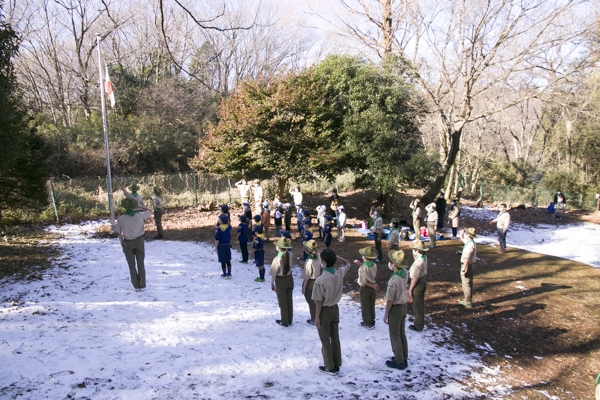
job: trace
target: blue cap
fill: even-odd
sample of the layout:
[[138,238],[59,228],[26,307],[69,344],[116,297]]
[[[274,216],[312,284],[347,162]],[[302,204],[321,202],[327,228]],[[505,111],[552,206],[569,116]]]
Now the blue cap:
[[239,218],[239,220],[244,223],[248,221],[248,219],[245,215],[241,215],[237,217]]
[[308,225],[309,227],[312,226],[311,220],[309,219],[304,219],[303,221],[303,225]]
[[224,204],[220,206],[221,211],[224,213],[228,213],[229,212],[229,208],[227,204]]
[[221,215],[219,218],[219,220],[220,222],[225,224],[228,223],[229,219],[227,215]]
[[286,230],[281,230],[280,232],[281,236],[286,238],[291,239],[291,235],[290,231]]
[[253,217],[254,221],[259,222],[261,221],[261,217],[260,215],[256,215]]

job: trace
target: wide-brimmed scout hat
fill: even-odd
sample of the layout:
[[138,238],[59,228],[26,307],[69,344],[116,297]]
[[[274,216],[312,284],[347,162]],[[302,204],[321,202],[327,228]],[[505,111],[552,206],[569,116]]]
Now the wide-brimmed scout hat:
[[475,228],[471,227],[464,229],[464,233],[472,238],[476,237],[476,232]]
[[428,247],[424,245],[424,243],[420,240],[415,240],[415,241],[411,246],[411,248],[421,251],[428,251],[429,249]]
[[154,193],[158,196],[162,196],[163,192],[163,188],[159,187],[160,186],[155,186],[153,189]]
[[436,203],[431,203],[429,204],[428,204],[427,208],[430,208],[435,209],[436,207]]
[[367,259],[377,259],[377,255],[374,250],[373,247],[369,246],[366,247],[361,249],[360,248],[359,252],[361,255]]
[[399,223],[399,222],[398,218],[392,218],[390,222],[391,224],[398,223]]
[[401,269],[406,269],[407,265],[405,258],[405,254],[403,250],[390,250],[388,253],[388,257],[391,262],[397,267]]
[[129,211],[132,210],[134,210],[138,208],[138,201],[132,198],[124,198],[120,203],[122,207]]
[[287,249],[292,248],[291,240],[285,237],[281,237],[273,244],[276,246],[283,249]]
[[304,243],[304,246],[309,253],[316,253],[318,249],[318,246],[316,241],[311,239],[311,240],[308,241]]
[[140,190],[140,186],[137,184],[135,183],[131,185],[130,188],[131,191],[135,192]]

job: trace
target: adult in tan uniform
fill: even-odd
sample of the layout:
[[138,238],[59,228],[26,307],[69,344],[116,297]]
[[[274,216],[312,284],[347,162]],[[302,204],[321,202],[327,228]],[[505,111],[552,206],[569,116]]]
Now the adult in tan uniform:
[[461,232],[460,237],[464,244],[460,260],[461,264],[461,279],[464,296],[463,300],[459,301],[459,304],[468,309],[472,308],[472,295],[473,287],[474,265],[476,258],[476,245],[474,241],[475,233],[475,228],[468,228]]
[[500,248],[497,252],[501,254],[505,254],[506,250],[506,237],[507,233],[510,223],[510,218],[509,209],[507,209],[506,204],[501,204],[499,208],[499,214],[494,220],[490,221],[490,225],[496,223],[497,227],[497,234]]
[[[341,351],[341,347],[339,337],[339,312],[338,303],[342,295],[343,278],[350,269],[350,263],[341,257],[337,257],[334,251],[330,249],[325,249],[320,254],[321,261],[325,267],[322,273],[315,281],[312,297],[316,304],[315,325],[318,330],[319,337],[322,345],[322,353],[324,361],[324,366],[320,366],[319,370],[324,373],[331,375],[337,375],[342,364]],[[334,269],[337,258],[345,264]]]
[[422,212],[420,206],[420,199],[415,199],[411,202],[410,207],[412,211],[412,217],[413,227],[415,234],[415,240],[420,240],[420,232],[423,219],[422,218]]
[[409,325],[409,329],[416,331],[422,331],[424,327],[424,298],[426,290],[427,258],[424,253],[429,250],[419,239],[412,244],[412,250],[414,261],[409,270],[410,283],[410,287],[408,291],[408,299],[412,301],[414,315],[415,319],[414,324]]
[[311,239],[303,244],[308,254],[307,258],[305,262],[302,277],[303,280],[302,291],[309,307],[310,315],[311,318],[307,320],[307,323],[314,325],[316,310],[316,305],[312,298],[312,294],[315,280],[321,275],[321,261],[319,258],[317,250],[318,250],[317,242]]
[[383,320],[389,327],[389,333],[391,345],[394,355],[391,360],[385,361],[388,367],[402,370],[407,368],[408,346],[405,330],[406,316],[406,303],[408,298],[406,290],[407,276],[404,252],[401,250],[393,250],[388,252],[388,257],[390,261],[387,266],[394,272],[387,284],[386,297],[386,307]]
[[251,190],[251,186],[247,183],[245,179],[242,179],[237,182],[234,185],[238,188],[240,193],[241,203],[247,202],[250,200]]
[[115,230],[118,235],[129,267],[131,282],[135,291],[145,290],[146,285],[146,277],[144,261],[145,256],[144,239],[144,220],[151,217],[151,213],[149,209],[139,205],[136,199],[127,197],[121,201],[121,205],[127,212],[119,217],[115,226]]
[[382,241],[384,233],[383,222],[381,215],[381,209],[372,206],[370,210],[370,217],[374,220],[373,225],[370,230],[374,237],[374,242],[377,253],[377,259],[374,261],[378,263],[382,262],[383,258]]
[[362,262],[358,260],[354,260],[354,263],[360,266],[358,272],[358,277],[357,282],[359,286],[359,293],[362,316],[361,326],[370,329],[375,329],[375,309],[376,291],[380,289],[377,283],[376,284],[377,265],[374,261],[377,257],[374,249],[370,246],[358,250],[362,258]]
[[429,249],[435,248],[436,244],[436,233],[438,221],[438,214],[436,210],[436,203],[430,203],[426,208],[427,214],[426,218],[427,230],[429,236],[430,242]]
[[281,315],[281,319],[276,320],[277,324],[287,327],[291,325],[293,321],[293,305],[292,296],[294,285],[292,274],[291,256],[289,250],[292,246],[289,238],[281,237],[274,243],[278,252],[272,263],[270,271],[271,281],[271,289],[276,292]]

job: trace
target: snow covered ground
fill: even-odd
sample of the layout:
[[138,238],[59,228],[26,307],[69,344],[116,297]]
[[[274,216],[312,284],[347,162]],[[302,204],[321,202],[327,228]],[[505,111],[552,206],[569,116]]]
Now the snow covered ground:
[[[567,225],[556,225],[548,224],[538,225],[534,227],[520,224],[510,224],[507,236],[507,246],[523,249],[529,251],[568,259],[587,264],[597,268],[600,267],[600,246],[598,246],[600,235],[600,225],[589,223],[576,223]],[[480,208],[465,207],[461,209],[461,213],[478,219],[492,221],[498,213],[486,207]],[[497,236],[477,236],[476,243],[498,245]]]
[[202,243],[156,241],[146,242],[147,291],[138,293],[132,290],[123,253],[117,239],[96,240],[88,236],[98,222],[50,229],[65,235],[60,244],[64,254],[40,280],[25,282],[0,281],[1,303],[0,318],[0,398],[48,399],[81,398],[106,399],[222,399],[255,398],[271,399],[380,398],[431,399],[476,397],[477,393],[466,382],[472,377],[485,385],[500,398],[504,387],[497,371],[486,369],[475,354],[467,354],[453,343],[450,332],[442,327],[418,333],[408,330],[409,368],[404,371],[389,369],[384,362],[392,355],[386,325],[382,323],[383,310],[379,307],[376,330],[360,328],[360,308],[345,295],[340,304],[340,329],[343,363],[340,376],[332,377],[318,373],[318,366],[323,364],[316,329],[305,322],[310,316],[300,288],[300,269],[295,267],[294,324],[287,329],[274,323],[279,314],[276,297],[267,284],[252,281],[257,274],[254,266],[233,261],[233,280],[222,280],[214,249]]

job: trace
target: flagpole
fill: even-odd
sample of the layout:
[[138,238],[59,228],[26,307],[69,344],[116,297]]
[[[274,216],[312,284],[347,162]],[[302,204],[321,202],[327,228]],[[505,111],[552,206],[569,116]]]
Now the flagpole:
[[96,35],[97,43],[99,72],[100,84],[101,104],[104,140],[106,159],[108,190],[109,207],[111,216],[111,227],[114,232],[115,225],[115,221],[113,197],[112,181],[109,152],[108,139],[108,128],[106,112],[104,80],[102,64],[101,47],[101,42],[106,35],[103,37]]

